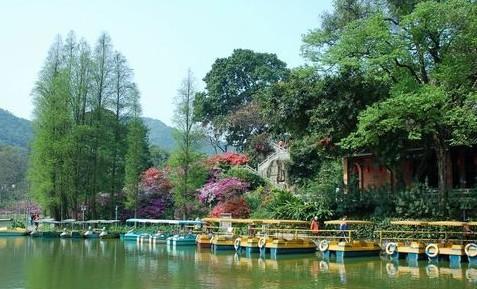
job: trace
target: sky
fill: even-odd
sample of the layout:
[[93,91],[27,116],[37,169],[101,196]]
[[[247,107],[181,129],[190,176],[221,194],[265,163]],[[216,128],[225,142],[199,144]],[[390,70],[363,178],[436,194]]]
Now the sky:
[[84,37],[93,47],[101,32],[106,32],[111,36],[114,48],[126,57],[135,74],[135,80],[141,93],[141,102],[144,116],[155,118],[171,125],[174,108],[174,98],[182,80],[190,67],[195,77],[198,90],[204,87],[202,80],[216,59],[230,56],[235,48],[251,49],[257,52],[274,53],[291,68],[306,63],[300,54],[301,38],[306,32],[319,26],[320,14],[331,9],[331,0],[161,0],[76,0],[0,0],[0,107],[26,119],[32,119],[33,104],[31,90],[56,35],[64,36],[73,29],[78,37]]

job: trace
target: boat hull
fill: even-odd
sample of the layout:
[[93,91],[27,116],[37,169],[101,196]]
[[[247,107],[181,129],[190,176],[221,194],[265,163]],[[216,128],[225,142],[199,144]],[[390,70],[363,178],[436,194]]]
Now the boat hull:
[[0,237],[14,237],[23,236],[27,235],[27,234],[26,230],[25,232],[13,231],[1,231],[0,233]]

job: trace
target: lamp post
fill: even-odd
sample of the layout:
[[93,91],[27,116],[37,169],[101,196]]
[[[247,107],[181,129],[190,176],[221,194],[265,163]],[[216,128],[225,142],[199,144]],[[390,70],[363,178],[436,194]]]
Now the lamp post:
[[83,225],[83,229],[84,229],[85,213],[85,212],[87,208],[87,206],[83,204],[82,206],[81,204],[82,217]]
[[[118,205],[116,205],[115,208],[115,220],[117,221],[118,219]],[[117,222],[116,223],[116,228],[117,226]]]

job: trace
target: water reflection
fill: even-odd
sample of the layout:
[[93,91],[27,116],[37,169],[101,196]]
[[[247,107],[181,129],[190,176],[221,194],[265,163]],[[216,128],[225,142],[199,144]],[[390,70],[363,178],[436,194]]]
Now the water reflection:
[[211,253],[208,249],[199,249],[188,247],[169,247],[165,245],[140,244],[115,240],[78,240],[74,239],[52,240],[22,238],[0,239],[0,288],[56,289],[73,288],[127,288],[131,289],[174,288],[238,288],[242,289],[255,288],[403,288],[411,287],[420,288],[472,288],[477,285],[477,268],[471,268],[465,263],[459,268],[451,268],[448,263],[430,264],[424,260],[412,265],[404,260],[393,262],[377,258],[353,259],[337,262],[322,260],[315,255],[281,256],[277,259],[263,258],[258,255],[247,257],[230,252]]

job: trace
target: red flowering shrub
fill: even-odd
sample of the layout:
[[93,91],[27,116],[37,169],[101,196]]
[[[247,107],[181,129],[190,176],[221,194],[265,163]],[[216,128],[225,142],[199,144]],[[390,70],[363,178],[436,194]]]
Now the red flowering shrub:
[[218,203],[212,210],[210,214],[213,217],[218,217],[222,214],[225,213],[229,213],[235,218],[248,218],[250,214],[250,209],[243,197],[238,197],[240,198],[235,198],[230,200]]
[[222,154],[218,154],[211,157],[207,160],[208,163],[212,165],[224,165],[228,166],[237,165],[244,165],[248,163],[249,159],[246,155],[232,152],[226,152]]
[[168,192],[172,189],[172,185],[168,176],[168,173],[166,169],[160,170],[156,168],[152,167],[143,172],[141,180],[141,186],[145,194],[170,193]]

